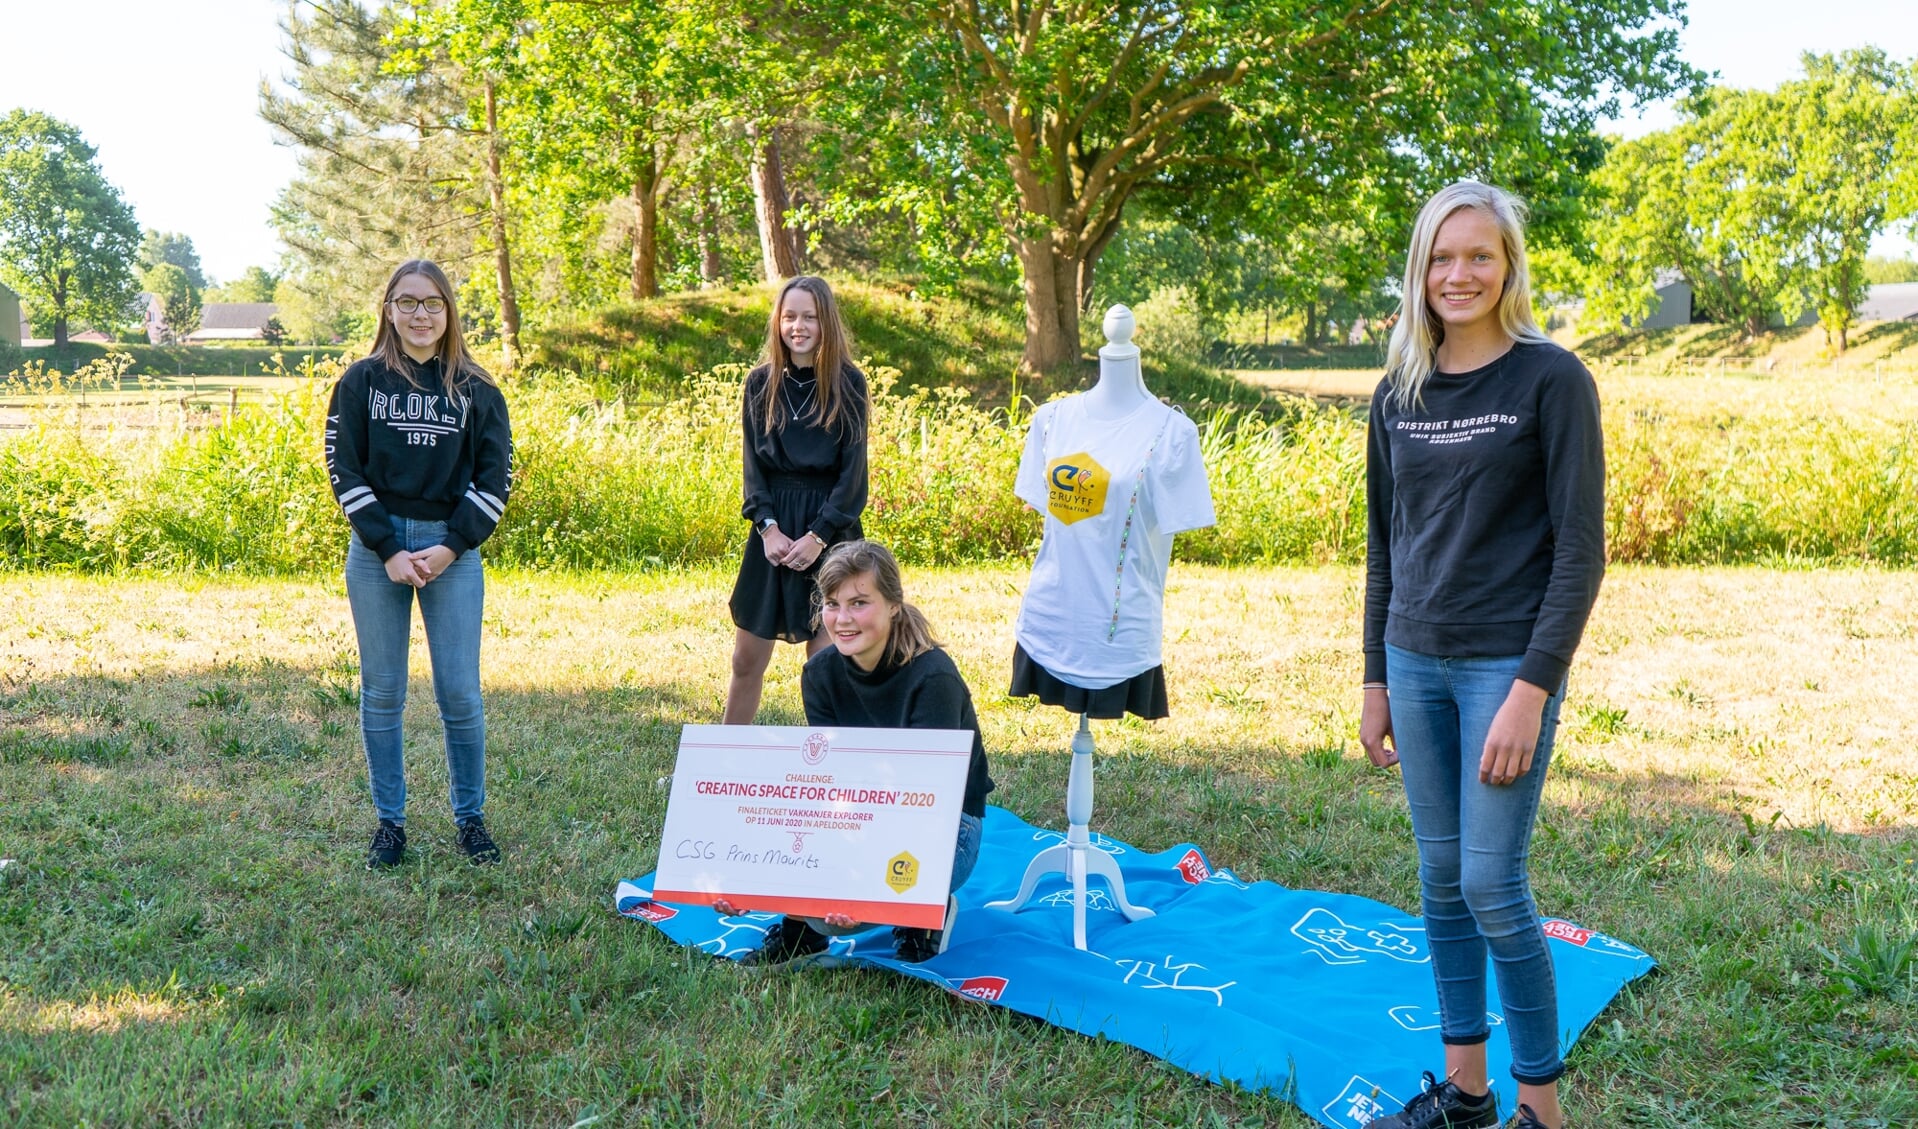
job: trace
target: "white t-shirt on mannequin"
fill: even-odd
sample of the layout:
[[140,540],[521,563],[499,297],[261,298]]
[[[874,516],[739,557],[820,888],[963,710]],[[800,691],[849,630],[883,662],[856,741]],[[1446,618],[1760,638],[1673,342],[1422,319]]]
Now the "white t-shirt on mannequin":
[[1146,395],[1120,419],[1095,418],[1096,389],[1045,404],[1034,413],[1014,492],[1045,516],[1044,535],[1016,627],[1016,639],[1031,659],[1060,680],[1083,689],[1103,689],[1161,665],[1163,598],[1175,533],[1213,525],[1215,516],[1195,425],[1180,412]]

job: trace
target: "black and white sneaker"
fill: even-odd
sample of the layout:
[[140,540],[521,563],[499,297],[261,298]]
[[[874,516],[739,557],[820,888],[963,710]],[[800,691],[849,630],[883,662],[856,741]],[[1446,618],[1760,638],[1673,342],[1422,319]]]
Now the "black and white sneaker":
[[368,870],[387,869],[398,865],[403,861],[406,844],[406,835],[404,827],[387,820],[381,819],[371,842],[365,864]]
[[1512,1124],[1511,1129],[1547,1129],[1544,1123],[1538,1119],[1536,1113],[1529,1105],[1519,1104],[1517,1116]]
[[457,846],[472,864],[479,865],[501,862],[502,852],[492,839],[480,817],[473,817],[458,825]]
[[1449,1081],[1440,1081],[1429,1071],[1423,1073],[1423,1091],[1408,1102],[1400,1112],[1368,1122],[1367,1129],[1491,1129],[1500,1123],[1494,1096],[1489,1093],[1472,1098]]
[[739,963],[748,966],[769,966],[781,964],[825,951],[830,947],[831,939],[815,930],[799,917],[788,915],[768,930],[760,947],[742,957]]

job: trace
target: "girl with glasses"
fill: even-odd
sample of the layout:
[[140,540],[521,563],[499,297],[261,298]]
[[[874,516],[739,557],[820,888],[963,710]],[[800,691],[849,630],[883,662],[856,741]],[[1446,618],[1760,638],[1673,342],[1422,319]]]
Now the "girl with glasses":
[[813,628],[812,573],[822,554],[834,543],[862,538],[861,516],[867,499],[867,426],[871,408],[864,374],[851,363],[849,341],[833,295],[823,278],[799,275],[783,284],[772,307],[762,363],[745,378],[743,401],[743,515],[752,525],[729,606],[737,632],[723,717],[724,724],[752,724],[760,704],[764,677],[777,641],[806,642],[809,657],[827,646],[826,634]]
[[1560,1129],[1560,1035],[1553,964],[1529,884],[1528,853],[1568,674],[1605,569],[1604,463],[1596,386],[1585,365],[1539,332],[1531,308],[1521,203],[1500,189],[1467,180],[1440,190],[1417,216],[1404,277],[1402,306],[1370,412],[1367,469],[1368,529],[1360,741],[1373,765],[1400,764],[1418,851],[1424,921],[1440,1007],[1445,1070],[1401,1111],[1369,1123],[1372,1129],[1476,1129],[1500,1124],[1488,1072],[1487,958],[1496,970],[1503,1032],[1509,1035],[1519,1129]]
[[349,367],[332,390],[324,452],[333,490],[352,528],[345,564],[346,588],[360,653],[361,722],[377,825],[366,859],[369,870],[400,864],[407,844],[401,722],[406,692],[411,614],[416,598],[426,633],[436,699],[443,728],[457,847],[473,864],[497,862],[501,855],[483,820],[485,728],[478,675],[485,574],[477,548],[496,529],[508,495],[512,443],[506,404],[493,378],[471,359],[463,340],[452,286],[440,268],[429,260],[402,263],[386,283],[373,353]]

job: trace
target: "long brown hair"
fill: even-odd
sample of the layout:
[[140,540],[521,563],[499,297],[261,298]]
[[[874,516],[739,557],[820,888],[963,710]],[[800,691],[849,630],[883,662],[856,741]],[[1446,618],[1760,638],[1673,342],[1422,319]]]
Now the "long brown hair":
[[882,665],[889,668],[904,664],[939,646],[923,613],[904,599],[901,572],[894,556],[883,545],[867,540],[856,540],[835,545],[827,554],[815,577],[813,629],[817,631],[821,622],[821,609],[824,599],[844,584],[862,574],[870,574],[879,595],[894,608],[888,640],[882,656]]
[[862,429],[868,416],[869,399],[850,389],[842,371],[850,363],[851,344],[836,301],[828,284],[818,276],[800,275],[787,280],[778,291],[769,316],[767,343],[761,359],[769,371],[759,397],[762,426],[768,435],[784,425],[784,413],[779,412],[782,382],[794,362],[780,331],[781,314],[787,295],[796,289],[807,291],[815,301],[819,324],[819,339],[812,358],[818,384],[815,411],[821,424],[830,430],[839,428],[843,422]]
[[378,359],[390,369],[405,376],[410,383],[420,388],[415,372],[416,365],[404,351],[400,335],[389,314],[389,306],[397,287],[404,278],[414,275],[424,276],[432,283],[445,303],[446,327],[438,343],[437,354],[441,362],[445,391],[455,401],[459,400],[458,385],[469,377],[487,384],[496,384],[495,379],[473,360],[465,344],[453,287],[444,271],[432,260],[414,259],[400,264],[389,277],[376,315],[378,329],[370,357]]

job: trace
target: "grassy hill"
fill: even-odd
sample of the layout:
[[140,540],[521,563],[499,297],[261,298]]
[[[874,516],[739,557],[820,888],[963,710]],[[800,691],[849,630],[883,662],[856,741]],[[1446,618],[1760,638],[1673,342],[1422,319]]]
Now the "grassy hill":
[[[1091,324],[1086,358],[1078,372],[1039,381],[1015,377],[1025,340],[1020,296],[975,286],[956,296],[924,296],[905,281],[859,282],[835,279],[832,283],[854,342],[855,355],[864,365],[897,367],[905,384],[930,387],[953,386],[968,389],[982,404],[1003,405],[1017,392],[1042,402],[1053,393],[1087,387],[1096,377],[1097,321]],[[643,302],[625,302],[587,313],[574,322],[542,330],[528,349],[528,366],[572,371],[622,390],[664,394],[683,386],[687,376],[726,363],[753,363],[763,350],[771,296],[762,286],[679,293]],[[1180,402],[1257,402],[1260,394],[1209,365],[1147,351],[1144,367],[1147,384],[1158,394]]]
[[1735,327],[1707,324],[1583,335],[1559,335],[1559,339],[1588,362],[1617,364],[1654,371],[1711,371],[1786,374],[1816,370],[1849,372],[1855,374],[1918,373],[1918,321],[1866,322],[1852,329],[1849,350],[1837,355],[1827,348],[1822,330],[1815,326],[1777,329],[1748,342]]

